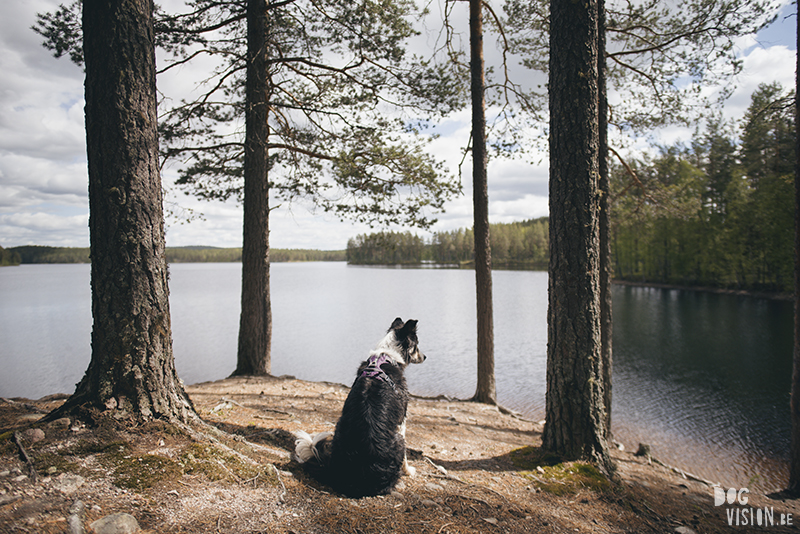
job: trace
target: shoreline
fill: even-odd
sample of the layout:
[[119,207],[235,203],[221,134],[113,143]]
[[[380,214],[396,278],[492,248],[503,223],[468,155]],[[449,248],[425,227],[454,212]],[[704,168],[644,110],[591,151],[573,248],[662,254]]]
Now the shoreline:
[[778,292],[770,292],[739,289],[722,288],[707,286],[691,286],[653,282],[641,282],[629,280],[617,279],[613,279],[611,284],[625,286],[650,288],[659,289],[678,290],[710,293],[724,295],[740,296],[770,300],[791,301],[794,297],[794,293]]

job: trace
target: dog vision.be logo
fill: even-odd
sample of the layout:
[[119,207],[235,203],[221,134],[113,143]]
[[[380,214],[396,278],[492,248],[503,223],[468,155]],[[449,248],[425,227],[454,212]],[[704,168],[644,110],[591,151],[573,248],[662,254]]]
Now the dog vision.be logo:
[[716,508],[727,504],[726,513],[727,521],[729,526],[762,526],[766,527],[780,525],[793,525],[792,514],[781,514],[776,518],[772,507],[755,508],[747,506],[749,490],[745,487],[738,490],[731,488],[726,491],[719,486],[714,486],[714,504]]

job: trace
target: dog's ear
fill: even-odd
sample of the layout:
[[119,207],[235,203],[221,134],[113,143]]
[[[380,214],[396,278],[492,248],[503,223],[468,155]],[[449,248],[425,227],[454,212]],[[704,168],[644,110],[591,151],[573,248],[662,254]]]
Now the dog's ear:
[[417,330],[417,326],[418,320],[408,320],[402,327],[400,330],[400,334],[405,337],[407,337],[412,334],[415,334]]
[[405,325],[404,324],[403,320],[399,317],[393,321],[393,322],[389,330],[397,330],[403,327]]

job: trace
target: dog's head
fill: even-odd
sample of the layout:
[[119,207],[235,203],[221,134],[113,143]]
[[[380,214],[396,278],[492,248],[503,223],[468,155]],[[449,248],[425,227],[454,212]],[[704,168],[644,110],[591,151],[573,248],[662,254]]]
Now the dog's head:
[[386,336],[379,345],[379,350],[394,349],[390,352],[395,352],[402,360],[401,364],[406,365],[413,363],[422,363],[427,357],[419,350],[417,334],[417,320],[409,320],[405,322],[400,318],[396,318],[389,329]]

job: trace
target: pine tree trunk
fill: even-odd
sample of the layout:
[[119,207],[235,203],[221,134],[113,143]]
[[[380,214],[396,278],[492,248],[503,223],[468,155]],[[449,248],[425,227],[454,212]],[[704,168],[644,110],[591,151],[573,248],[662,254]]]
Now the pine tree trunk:
[[477,388],[474,400],[496,405],[496,392],[494,362],[493,316],[491,248],[488,214],[488,191],[487,174],[488,158],[486,149],[485,98],[485,88],[481,0],[470,0],[470,25],[472,124],[473,194],[477,320],[477,353],[478,365]]
[[269,375],[271,371],[271,345],[272,323],[270,296],[268,152],[267,148],[268,122],[267,17],[265,0],[247,0],[247,29],[248,57],[246,75],[246,90],[244,178],[242,276],[241,309],[237,364],[233,375]]
[[612,468],[606,442],[604,398],[601,356],[599,239],[598,196],[599,163],[597,70],[598,66],[597,0],[574,2],[570,0],[552,0],[551,5],[550,63],[550,191],[550,239],[546,421],[543,437],[543,446],[569,460],[582,458],[592,460],[607,468]]
[[612,337],[613,333],[611,284],[613,272],[610,238],[610,188],[608,158],[608,111],[606,67],[606,31],[605,0],[598,0],[598,130],[599,152],[599,224],[600,262],[600,302],[601,358],[605,409],[606,413],[605,430],[607,439],[611,439],[612,397],[612,366],[613,358]]
[[118,417],[142,420],[157,418],[186,421],[194,414],[194,409],[177,376],[172,350],[161,186],[158,157],[153,16],[153,0],[83,1],[83,27],[85,62],[85,107],[89,184],[92,303],[93,321],[91,362],[74,395],[51,417],[86,408],[114,411]]
[[[795,311],[793,365],[792,384],[790,404],[792,430],[791,435],[791,448],[790,471],[788,488],[792,493],[800,494],[800,131],[798,127],[800,121],[800,54],[797,59],[796,74],[795,115],[795,127],[796,131],[795,140],[795,264],[794,268],[795,286]],[[797,44],[800,45],[800,8],[798,8],[797,19]]]

